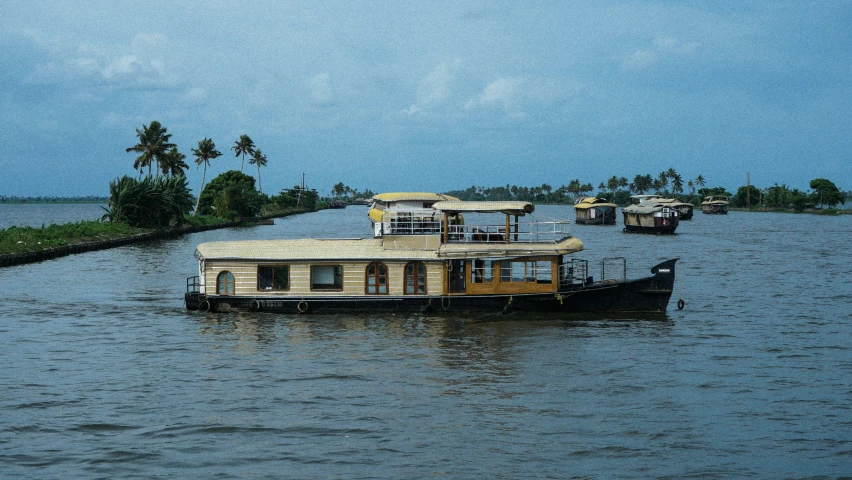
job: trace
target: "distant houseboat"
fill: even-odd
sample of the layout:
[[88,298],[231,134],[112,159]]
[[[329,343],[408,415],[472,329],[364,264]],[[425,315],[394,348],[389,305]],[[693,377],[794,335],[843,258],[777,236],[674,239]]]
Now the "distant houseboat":
[[[187,279],[186,308],[204,311],[244,310],[292,313],[410,312],[415,313],[454,314],[470,312],[505,313],[521,311],[566,314],[578,312],[629,313],[665,313],[672,292],[677,258],[653,266],[651,276],[628,281],[624,258],[609,259],[601,265],[601,276],[595,280],[587,262],[573,256],[584,248],[582,242],[566,233],[567,221],[520,221],[535,210],[528,202],[467,202],[413,194],[391,194],[376,196],[369,216],[375,225],[373,238],[341,239],[311,239],[209,242],[197,245],[198,275]],[[496,222],[465,225],[463,214],[476,218],[497,218]]]
[[622,209],[625,232],[665,234],[673,234],[679,225],[679,212],[661,197],[656,195],[638,195],[630,198],[636,203]]
[[702,213],[707,214],[727,214],[728,212],[729,201],[727,196],[718,195],[706,196],[705,200],[701,203]]
[[681,201],[677,199],[665,199],[661,197],[653,200],[653,202],[663,205],[667,205],[678,211],[679,220],[690,220],[693,218],[694,206],[693,204]]
[[578,224],[595,225],[614,225],[616,222],[616,211],[617,205],[601,198],[589,197],[585,197],[576,201],[574,206],[576,218],[574,222]]

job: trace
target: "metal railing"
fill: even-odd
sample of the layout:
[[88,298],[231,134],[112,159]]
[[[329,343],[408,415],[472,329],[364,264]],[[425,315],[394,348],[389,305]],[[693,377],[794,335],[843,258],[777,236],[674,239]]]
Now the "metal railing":
[[626,261],[626,257],[613,257],[609,258],[605,258],[601,260],[601,282],[622,282],[626,280],[627,272]]
[[588,261],[581,259],[571,259],[559,265],[559,272],[560,284],[567,287],[574,286],[580,286],[584,285],[590,281],[588,265]]
[[570,235],[567,221],[543,221],[541,222],[520,222],[510,224],[508,232],[505,224],[497,225],[480,224],[476,225],[449,225],[448,230],[448,243],[463,243],[467,242],[482,243],[523,243],[556,242]]
[[186,293],[199,293],[201,284],[199,276],[194,276],[186,278]]

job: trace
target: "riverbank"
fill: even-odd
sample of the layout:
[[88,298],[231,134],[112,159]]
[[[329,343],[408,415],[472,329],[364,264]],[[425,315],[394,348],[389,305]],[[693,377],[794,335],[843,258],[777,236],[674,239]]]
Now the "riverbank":
[[[134,228],[124,225],[118,225],[113,229],[101,229],[96,233],[85,227],[89,224],[104,225],[99,222],[79,222],[75,224],[57,225],[40,229],[28,227],[22,228],[14,227],[0,231],[0,237],[4,241],[0,245],[0,268],[39,262],[69,255],[117,247],[215,229],[257,224],[296,214],[307,213],[309,210],[290,210],[256,217],[244,217],[231,220],[218,220],[211,222],[159,230]],[[51,229],[66,231],[65,236],[57,238],[49,234],[44,237],[32,234],[39,232],[45,232]],[[79,230],[80,234],[74,234],[74,230]]]
[[843,215],[852,214],[852,209],[838,209],[830,208],[824,209],[810,208],[806,208],[800,211],[792,208],[762,207],[750,208],[731,207],[728,211],[767,213],[799,213],[821,215]]

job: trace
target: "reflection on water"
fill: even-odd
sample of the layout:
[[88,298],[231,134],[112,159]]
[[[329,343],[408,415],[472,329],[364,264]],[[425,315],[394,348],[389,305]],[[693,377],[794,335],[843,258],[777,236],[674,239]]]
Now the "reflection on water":
[[[846,252],[852,219],[734,212],[724,217],[698,215],[670,237],[623,234],[619,228],[572,226],[587,248],[579,255],[593,262],[612,256],[627,256],[629,277],[644,276],[657,261],[680,256],[671,308],[663,319],[641,320],[581,317],[568,320],[538,316],[439,317],[412,315],[353,315],[329,316],[186,312],[182,305],[185,278],[195,273],[194,247],[200,242],[224,239],[369,235],[365,208],[349,208],[276,220],[275,226],[224,229],[0,270],[0,341],[0,406],[5,414],[0,430],[0,475],[23,478],[96,477],[368,477],[372,478],[495,477],[791,477],[847,475],[852,456],[852,423],[849,404],[852,375],[848,279],[852,277],[852,265]],[[542,206],[535,213],[551,218],[573,216],[568,208]],[[682,311],[673,306],[679,297],[687,303]]]

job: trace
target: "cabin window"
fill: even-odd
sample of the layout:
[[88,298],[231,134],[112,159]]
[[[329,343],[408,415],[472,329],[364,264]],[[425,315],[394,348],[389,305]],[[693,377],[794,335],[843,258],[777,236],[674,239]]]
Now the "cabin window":
[[388,294],[387,269],[385,264],[377,262],[375,262],[368,265],[366,269],[366,294]]
[[311,268],[311,290],[343,290],[343,273],[342,266],[338,265],[313,265]]
[[533,261],[527,260],[501,261],[501,283],[518,283],[522,282],[547,284],[552,283],[552,275],[551,262],[542,260]]
[[257,273],[257,291],[281,291],[289,289],[289,266],[258,266]]
[[426,275],[426,265],[422,262],[416,261],[414,262],[409,262],[405,268],[405,294],[427,294]]
[[472,271],[472,276],[471,283],[493,283],[494,277],[494,271],[496,267],[496,263],[491,260],[474,260]]
[[235,292],[235,281],[234,277],[232,273],[228,271],[222,271],[217,278],[217,294],[222,295],[233,295]]

